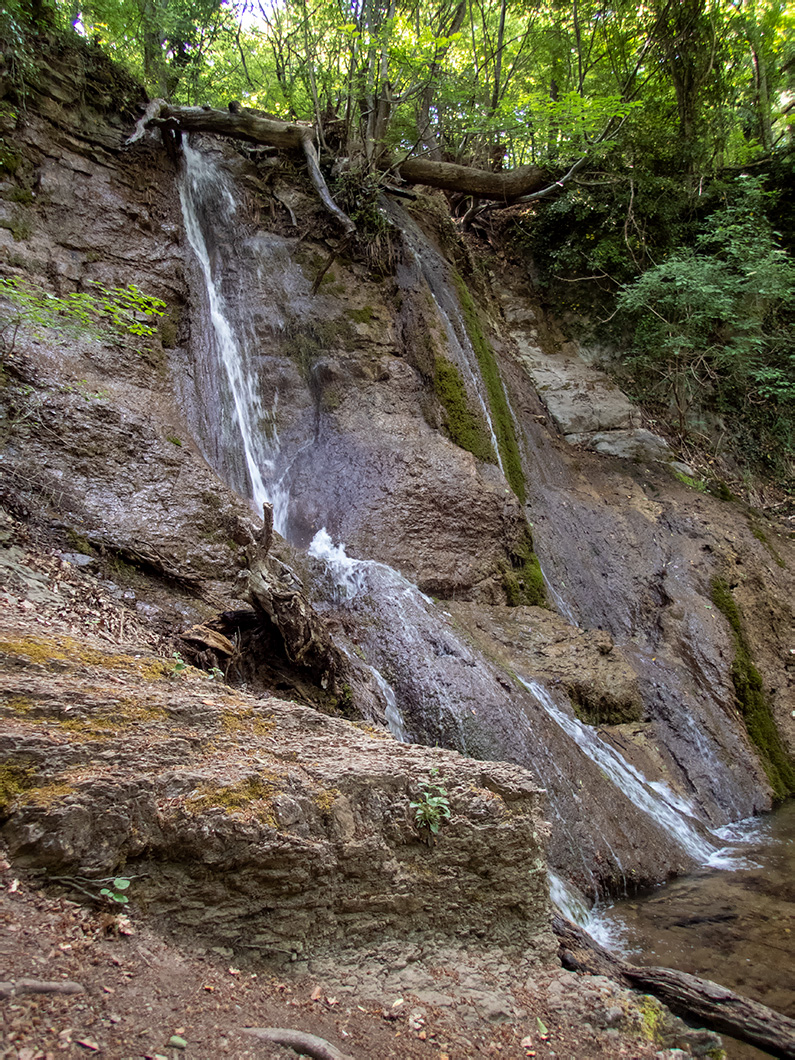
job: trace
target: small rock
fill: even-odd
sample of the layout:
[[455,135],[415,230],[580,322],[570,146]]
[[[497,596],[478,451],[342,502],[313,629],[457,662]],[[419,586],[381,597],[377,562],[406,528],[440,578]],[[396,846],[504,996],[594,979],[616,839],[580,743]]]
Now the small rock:
[[167,1044],[173,1048],[183,1049],[187,1048],[187,1040],[178,1035],[172,1035]]
[[65,560],[75,567],[85,567],[95,563],[96,561],[95,557],[80,553],[68,552],[59,553],[61,559]]

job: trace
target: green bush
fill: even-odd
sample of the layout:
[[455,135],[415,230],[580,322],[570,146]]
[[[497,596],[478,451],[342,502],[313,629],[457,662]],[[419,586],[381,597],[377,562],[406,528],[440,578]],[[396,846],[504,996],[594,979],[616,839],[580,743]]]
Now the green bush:
[[419,828],[428,830],[431,839],[438,834],[442,822],[450,818],[451,812],[447,790],[442,783],[437,781],[438,769],[433,769],[429,780],[421,783],[419,800],[410,803],[410,807],[414,810],[416,823]]
[[619,311],[635,330],[628,364],[647,398],[656,398],[674,407],[680,431],[685,434],[692,411],[705,409],[732,415],[734,431],[748,433],[750,450],[755,444],[761,454],[772,446],[791,453],[795,419],[795,341],[792,330],[795,307],[795,265],[780,245],[765,215],[769,197],[759,180],[747,177],[738,182],[733,197],[706,219],[693,249],[680,250],[624,288],[618,300]]

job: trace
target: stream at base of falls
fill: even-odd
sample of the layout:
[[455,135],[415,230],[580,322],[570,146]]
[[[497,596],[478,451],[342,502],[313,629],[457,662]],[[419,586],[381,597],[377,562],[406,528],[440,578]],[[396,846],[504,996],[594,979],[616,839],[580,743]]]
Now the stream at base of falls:
[[[757,819],[744,850],[746,865],[731,870],[707,870],[674,880],[644,896],[620,902],[593,917],[593,931],[611,948],[636,963],[649,966],[668,966],[715,981],[795,1018],[795,825],[795,800],[791,800],[768,817]],[[726,1042],[728,1058],[746,1060],[769,1055],[733,1040]]]

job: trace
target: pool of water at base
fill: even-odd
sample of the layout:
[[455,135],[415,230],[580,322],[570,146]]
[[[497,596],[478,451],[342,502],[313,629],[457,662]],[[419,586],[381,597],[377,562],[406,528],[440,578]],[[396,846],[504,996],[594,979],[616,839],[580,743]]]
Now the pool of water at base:
[[[601,915],[611,938],[621,938],[623,954],[638,964],[666,966],[711,979],[795,1018],[795,800],[791,800],[769,816],[761,819],[753,830],[754,839],[743,850],[746,865],[730,871],[707,870],[671,882],[646,895],[617,903]],[[769,1055],[728,1038],[723,1038],[729,1060],[749,1060]]]

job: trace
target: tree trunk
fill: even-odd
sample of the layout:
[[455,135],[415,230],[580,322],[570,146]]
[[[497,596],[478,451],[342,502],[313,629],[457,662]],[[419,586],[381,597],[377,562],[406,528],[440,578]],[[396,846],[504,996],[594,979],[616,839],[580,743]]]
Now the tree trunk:
[[408,182],[480,196],[481,198],[509,202],[541,189],[550,183],[549,176],[536,166],[524,166],[511,170],[498,172],[478,169],[453,163],[441,162],[425,158],[410,158],[396,167],[401,178]]
[[449,51],[451,38],[460,31],[466,12],[466,0],[460,0],[455,10],[451,21],[448,27],[438,26],[435,36],[447,38],[447,44],[437,47],[429,68],[427,82],[422,93],[419,111],[418,130],[425,157],[437,161],[443,160],[439,140],[431,125],[431,106],[433,102],[443,61]]
[[731,1036],[786,1060],[795,1060],[795,1020],[729,990],[709,980],[668,968],[635,966],[603,949],[581,928],[560,916],[553,918],[553,928],[559,940],[559,951],[562,962],[569,969],[596,975],[606,975],[630,987],[642,990],[657,997],[676,1014],[691,1022]]
[[[127,143],[131,144],[141,139],[148,126],[159,126],[187,132],[205,132],[281,148],[304,151],[310,166],[310,174],[326,207],[340,222],[348,234],[355,230],[355,225],[334,203],[318,166],[313,144],[314,130],[310,124],[284,122],[259,117],[244,110],[237,113],[196,107],[174,107],[161,100],[151,102]],[[405,182],[455,191],[507,203],[556,185],[544,171],[534,166],[525,166],[503,172],[485,170],[423,158],[410,158],[394,167]]]

